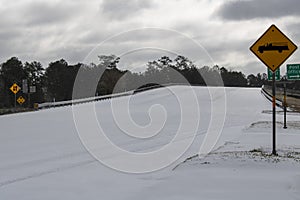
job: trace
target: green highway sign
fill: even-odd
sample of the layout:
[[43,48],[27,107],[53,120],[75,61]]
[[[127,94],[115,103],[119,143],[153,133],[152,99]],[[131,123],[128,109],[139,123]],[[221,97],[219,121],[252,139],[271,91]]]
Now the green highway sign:
[[[280,69],[278,68],[275,72],[275,80],[278,81],[280,80]],[[273,73],[270,69],[269,67],[268,69],[268,80],[271,81],[272,79],[272,73]]]
[[287,64],[287,79],[290,80],[300,80],[300,64]]

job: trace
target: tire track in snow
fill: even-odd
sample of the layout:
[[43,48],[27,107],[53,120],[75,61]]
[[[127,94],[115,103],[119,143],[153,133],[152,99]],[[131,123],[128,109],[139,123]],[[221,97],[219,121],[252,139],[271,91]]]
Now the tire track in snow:
[[58,156],[54,156],[47,158],[38,159],[34,160],[21,162],[19,163],[15,163],[8,165],[0,167],[0,170],[11,170],[25,167],[30,166],[46,163],[53,161],[63,160],[64,159],[69,158],[73,158],[85,155],[91,155],[86,151],[79,151],[81,152],[76,152],[62,155]]
[[31,174],[26,176],[21,177],[8,180],[1,182],[0,183],[0,188],[11,184],[19,182],[28,180],[29,179],[40,177],[46,175],[55,173],[67,170],[78,167],[86,165],[97,162],[97,161],[93,159],[91,159],[83,161],[68,165],[61,167],[59,167],[55,168],[40,172]]

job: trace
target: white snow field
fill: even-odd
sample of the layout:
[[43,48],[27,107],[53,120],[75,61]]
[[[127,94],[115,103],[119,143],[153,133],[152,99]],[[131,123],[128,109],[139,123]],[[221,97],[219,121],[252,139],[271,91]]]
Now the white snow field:
[[[300,199],[300,114],[288,112],[288,129],[283,129],[282,121],[283,115],[277,107],[277,148],[279,156],[270,156],[272,140],[271,105],[261,94],[260,89],[238,88],[215,88],[193,87],[199,103],[198,107],[190,102],[186,106],[190,113],[187,117],[188,121],[192,121],[195,114],[190,112],[200,110],[199,126],[195,131],[196,137],[190,132],[185,133],[183,137],[176,138],[176,134],[180,127],[182,112],[180,102],[176,97],[180,96],[189,102],[191,96],[187,95],[189,90],[187,86],[174,86],[143,92],[135,95],[92,103],[63,107],[41,110],[29,113],[13,114],[0,117],[0,200],[82,200],[115,199],[130,200],[165,199],[169,200],[198,199],[242,200],[253,199]],[[173,150],[168,152],[170,157],[176,155],[176,146],[180,146],[185,141],[192,138],[194,143],[183,154],[179,159],[162,169],[146,173],[126,173],[111,168],[103,164],[87,151],[80,139],[91,130],[81,130],[74,118],[74,107],[83,111],[91,105],[95,106],[95,111],[98,122],[108,138],[117,146],[123,149],[140,155],[159,150],[166,145],[171,143]],[[221,123],[221,135],[212,152],[206,156],[201,158],[197,156],[209,129],[218,129]],[[125,158],[110,151],[108,147],[99,145],[97,150],[104,154],[104,163],[113,163],[119,165],[119,170],[126,169],[132,165],[134,169],[136,163],[127,163]],[[142,127],[146,127],[144,132],[133,132],[140,129],[130,128],[128,118],[125,113],[117,111],[125,108],[114,103],[129,101],[130,116],[135,123]],[[155,160],[139,164],[149,171],[158,163],[169,158],[163,154]],[[87,124],[93,120],[82,113],[83,119]],[[113,105],[115,114],[110,110]],[[223,112],[226,111],[223,124]],[[214,140],[208,143],[214,145]],[[131,136],[125,134],[126,130]],[[226,98],[223,94],[225,90]],[[155,129],[155,133],[150,132]]]

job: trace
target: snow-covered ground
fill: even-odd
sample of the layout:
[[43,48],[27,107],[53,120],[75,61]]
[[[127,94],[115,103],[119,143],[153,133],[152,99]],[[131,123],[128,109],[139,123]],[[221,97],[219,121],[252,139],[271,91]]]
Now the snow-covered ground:
[[[224,89],[220,88],[193,87],[199,104],[197,109],[192,102],[186,109],[200,110],[199,126],[196,131],[194,141],[185,153],[175,162],[158,171],[136,174],[120,172],[104,165],[88,152],[79,138],[86,133],[78,133],[78,125],[74,119],[74,107],[64,107],[44,110],[28,113],[14,114],[0,117],[0,200],[35,200],[70,199],[74,200],[91,199],[128,199],[132,200],[147,199],[251,199],[300,199],[300,115],[296,113],[288,113],[288,129],[282,129],[282,112],[277,113],[277,146],[279,157],[270,156],[272,140],[271,105],[260,93],[260,89],[230,88],[225,88],[226,99],[223,95]],[[180,102],[176,97],[190,99],[187,86],[173,86],[169,88],[162,88],[137,94],[131,97],[124,97],[95,103],[95,115],[106,136],[117,146],[125,150],[136,153],[144,153],[158,151],[163,147],[171,142],[173,146],[179,145],[189,138],[193,138],[194,134],[188,132],[182,137],[176,138],[176,133],[180,128],[182,112]],[[111,112],[111,102],[117,110],[120,102],[129,102],[128,110],[133,121],[141,127],[146,127],[145,132],[141,133],[129,133],[135,135],[142,134],[149,135],[152,130],[157,129],[158,133],[147,139],[140,139],[124,134],[124,129],[133,130],[121,123],[122,128],[114,121],[117,113],[119,121],[127,117],[125,113]],[[221,135],[211,153],[204,157],[196,156],[210,128],[217,127],[222,124]],[[105,145],[98,148],[105,154],[105,159],[116,162],[125,158],[109,151]],[[83,104],[74,106],[83,111],[92,104]],[[148,162],[147,167],[157,164]],[[88,124],[92,119],[84,118]],[[164,123],[158,120],[165,117]],[[226,111],[224,119],[222,111]],[[155,127],[162,124],[163,128]],[[149,123],[153,125],[146,128]],[[171,158],[173,152],[169,152]]]

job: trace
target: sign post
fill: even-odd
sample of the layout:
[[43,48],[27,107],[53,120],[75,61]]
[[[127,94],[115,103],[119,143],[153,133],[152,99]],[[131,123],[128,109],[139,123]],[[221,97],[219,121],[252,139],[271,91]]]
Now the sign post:
[[272,153],[273,155],[277,155],[276,150],[276,90],[275,77],[275,73],[273,70],[272,83],[272,105],[273,111],[272,115],[273,123],[273,144]]
[[273,135],[272,146],[273,144],[272,153],[273,155],[277,155],[276,150],[276,102],[275,91],[276,93],[275,84],[275,72],[292,54],[296,51],[297,47],[291,40],[274,25],[271,25],[255,43],[250,47],[250,51],[252,51],[257,57],[259,59],[273,72],[272,77],[272,107],[273,113],[272,117],[273,125]]
[[286,98],[286,81],[284,84],[284,95],[283,102],[284,116],[284,127],[282,128],[287,129],[286,120],[287,105]]
[[31,93],[35,93],[36,91],[36,86],[30,86],[29,93],[28,92],[28,97],[29,107],[31,107],[30,99],[30,95]]
[[[287,64],[287,72],[286,74],[287,80],[291,81],[300,80],[300,64]],[[286,83],[288,83],[289,82],[284,82],[284,98],[283,102],[284,112],[284,127],[282,128],[286,129],[287,128],[286,123],[286,111],[287,107],[286,96]]]

